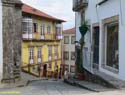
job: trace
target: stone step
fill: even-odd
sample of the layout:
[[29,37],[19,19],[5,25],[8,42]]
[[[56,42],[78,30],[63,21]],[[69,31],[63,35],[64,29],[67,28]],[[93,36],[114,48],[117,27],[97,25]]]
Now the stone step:
[[109,83],[110,84],[119,89],[124,88],[125,86],[125,81],[121,80],[109,75],[104,73],[97,70],[94,71],[95,75],[97,75],[98,76]]
[[112,90],[112,88],[108,88],[99,84],[94,83],[86,81],[76,81],[76,83],[80,86],[85,87],[94,91],[99,92],[108,91]]
[[70,79],[66,79],[65,82],[71,85],[78,86],[84,89],[85,89],[96,92],[108,91],[113,90],[112,88],[108,88],[99,84],[94,83],[86,81],[82,81]]

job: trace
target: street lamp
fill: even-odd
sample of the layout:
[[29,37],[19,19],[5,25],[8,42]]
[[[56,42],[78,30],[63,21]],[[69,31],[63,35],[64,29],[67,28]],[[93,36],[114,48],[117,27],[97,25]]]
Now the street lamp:
[[81,45],[79,41],[75,41],[75,49],[81,49]]

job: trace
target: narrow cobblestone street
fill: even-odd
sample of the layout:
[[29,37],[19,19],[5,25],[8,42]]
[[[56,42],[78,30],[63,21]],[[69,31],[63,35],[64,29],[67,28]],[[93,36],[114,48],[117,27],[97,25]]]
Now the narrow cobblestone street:
[[[102,92],[97,93],[90,91],[77,87],[72,86],[67,84],[60,80],[58,81],[48,80],[44,80],[42,81],[35,81],[29,84],[29,86],[25,87],[16,88],[8,89],[0,89],[0,93],[4,92],[4,93],[4,94],[2,94],[0,94],[1,95],[9,95],[7,94],[5,94],[6,93],[9,92],[9,93],[16,92],[21,92],[16,95],[124,95],[124,91],[125,93],[124,89],[123,91],[121,90],[112,91]],[[13,94],[9,94],[10,95],[15,95],[14,93]]]

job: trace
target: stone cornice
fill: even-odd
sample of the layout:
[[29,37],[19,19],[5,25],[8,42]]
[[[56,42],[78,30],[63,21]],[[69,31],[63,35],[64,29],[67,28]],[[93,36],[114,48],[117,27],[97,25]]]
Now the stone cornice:
[[3,7],[4,6],[11,6],[20,7],[18,8],[22,7],[23,3],[19,0],[2,0]]

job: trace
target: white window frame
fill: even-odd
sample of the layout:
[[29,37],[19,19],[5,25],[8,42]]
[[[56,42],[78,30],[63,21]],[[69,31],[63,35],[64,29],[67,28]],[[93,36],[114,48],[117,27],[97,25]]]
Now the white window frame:
[[36,49],[38,49],[37,52],[37,57],[40,58],[42,57],[42,50],[41,49],[43,48],[39,47]]
[[[112,67],[107,65],[107,31],[108,33],[107,26],[109,25],[113,25],[118,23],[119,25],[119,22],[111,22],[113,23],[106,24],[104,25],[105,33],[104,31],[105,35],[103,35],[105,40],[104,39],[105,43],[104,49],[105,47],[104,52],[105,50],[104,61],[105,67],[109,68],[113,70],[118,71],[118,69]],[[119,33],[119,30],[118,31]]]
[[44,35],[45,31],[45,24],[43,22],[41,25],[41,35]]
[[[33,26],[32,25],[33,23],[32,18],[23,18],[22,24],[25,23],[26,23],[26,27],[25,25],[26,31],[23,31],[24,34],[32,34],[33,30]],[[22,28],[25,28],[23,26],[22,26]],[[23,30],[25,29],[23,29],[21,29]]]
[[34,59],[34,49],[35,48],[31,47],[29,49],[29,59]]
[[48,25],[47,28],[47,34],[51,34],[51,25]]

